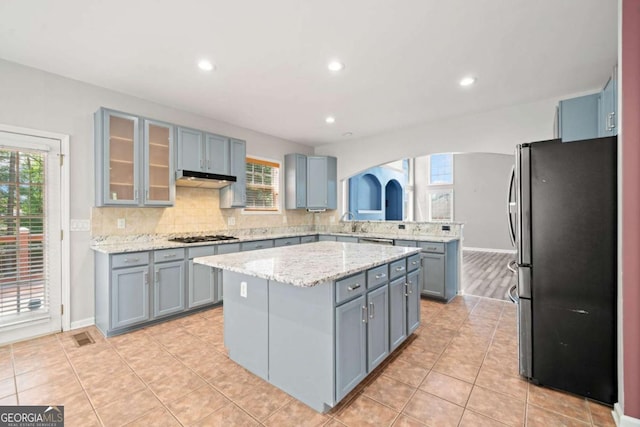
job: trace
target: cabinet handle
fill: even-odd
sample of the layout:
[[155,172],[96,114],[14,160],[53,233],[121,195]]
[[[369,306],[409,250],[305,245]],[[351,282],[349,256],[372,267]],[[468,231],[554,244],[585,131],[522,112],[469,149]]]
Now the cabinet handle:
[[406,268],[403,266],[398,266],[397,268],[396,266],[396,271],[402,271]]
[[202,158],[200,161],[200,168],[203,169],[204,167],[204,161]]
[[369,305],[369,312],[370,310],[369,318],[372,319],[375,317],[374,305],[373,302],[370,302]]
[[380,273],[382,274],[378,274],[374,277],[377,279],[383,278],[387,276],[386,275],[385,273]]
[[129,259],[130,258],[125,258],[123,262],[126,263],[133,262],[137,262],[141,259],[137,258],[133,258]]
[[134,192],[134,200],[136,200],[137,202],[138,198],[138,191],[137,188]]
[[409,284],[407,283],[404,284],[405,288],[405,293],[404,295],[408,297],[409,295]]
[[353,291],[361,287],[362,286],[358,283],[355,284],[355,285],[347,287],[348,292],[349,291]]
[[145,193],[145,200],[149,200],[149,190],[146,190]]
[[418,263],[418,262],[414,260],[414,262],[413,260],[411,264],[413,265],[417,265]]
[[610,112],[607,117],[607,130],[611,131],[612,130],[615,128],[614,119],[615,112]]
[[148,272],[145,272],[143,275],[143,280],[145,285],[149,285],[148,274]]
[[164,258],[174,258],[178,255],[176,254],[166,254],[165,253]]
[[363,305],[362,308],[362,321],[363,323],[367,323],[367,307]]

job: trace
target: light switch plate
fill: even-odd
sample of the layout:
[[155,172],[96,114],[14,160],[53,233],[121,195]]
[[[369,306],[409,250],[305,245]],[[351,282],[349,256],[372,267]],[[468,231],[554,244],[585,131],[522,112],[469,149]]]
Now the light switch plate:
[[240,285],[240,296],[246,298],[247,298],[247,282],[242,281]]
[[70,222],[70,231],[79,231],[77,232],[86,231],[90,231],[90,220],[88,219],[71,219]]
[[231,226],[235,225],[235,218],[234,216],[230,216],[228,219],[228,225]]
[[125,218],[118,218],[117,221],[117,228],[120,229],[124,229],[126,227],[126,223]]

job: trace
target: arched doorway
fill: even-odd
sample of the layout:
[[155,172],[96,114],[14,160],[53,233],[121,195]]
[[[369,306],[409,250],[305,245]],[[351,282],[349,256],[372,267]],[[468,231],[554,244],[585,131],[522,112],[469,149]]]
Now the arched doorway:
[[395,220],[399,221],[402,220],[403,206],[403,193],[402,186],[395,180],[390,180],[385,187],[385,220]]

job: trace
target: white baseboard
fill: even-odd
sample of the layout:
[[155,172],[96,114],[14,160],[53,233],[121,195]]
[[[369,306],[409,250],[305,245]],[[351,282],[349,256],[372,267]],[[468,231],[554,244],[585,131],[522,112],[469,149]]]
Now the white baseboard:
[[70,330],[78,329],[81,328],[93,325],[95,324],[95,320],[94,316],[89,318],[83,319],[76,321],[72,321],[70,326],[71,326]]
[[517,252],[514,248],[513,250],[499,249],[485,248],[469,247],[463,246],[462,250],[465,250],[483,252],[505,253],[512,254],[516,254]]
[[618,427],[640,427],[640,419],[624,415],[621,407],[618,402],[614,406],[613,415],[615,422]]

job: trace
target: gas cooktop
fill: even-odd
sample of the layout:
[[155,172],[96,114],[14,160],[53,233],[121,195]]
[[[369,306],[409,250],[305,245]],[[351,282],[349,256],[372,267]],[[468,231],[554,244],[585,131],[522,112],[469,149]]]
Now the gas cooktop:
[[219,241],[236,240],[238,239],[235,237],[223,235],[199,235],[195,236],[185,236],[177,237],[169,239],[169,241],[184,243],[194,243]]

